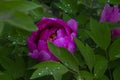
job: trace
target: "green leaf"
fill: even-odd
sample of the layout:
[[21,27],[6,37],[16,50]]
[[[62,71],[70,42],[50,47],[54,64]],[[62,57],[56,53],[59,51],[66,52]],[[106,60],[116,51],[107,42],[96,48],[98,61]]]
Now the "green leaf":
[[48,17],[54,17],[52,14],[45,12],[43,8],[45,8],[43,5],[42,7],[35,9],[31,11],[30,10],[30,15],[31,15],[34,21],[35,22],[39,21],[43,16]]
[[79,65],[78,60],[75,58],[76,57],[72,55],[67,49],[55,46],[55,45],[49,42],[48,41],[48,46],[50,50],[62,63],[66,66],[74,71],[78,72],[79,70]]
[[117,5],[115,4],[120,4],[120,1],[118,0],[98,0],[99,2],[103,4],[103,3],[106,4],[107,3],[114,4]]
[[12,53],[12,52],[14,48],[15,47],[10,47],[7,45],[0,45],[0,56],[7,56]]
[[80,76],[81,76],[83,80],[93,80],[92,74],[87,71],[80,71]]
[[55,5],[61,9],[66,13],[74,13],[72,14],[76,13],[78,8],[77,1],[71,0],[60,0],[60,3],[56,3]]
[[94,65],[94,62],[95,58],[94,53],[92,49],[92,48],[87,45],[84,45],[81,41],[76,38],[75,37],[75,41],[77,45],[77,46],[81,52],[81,53],[85,60],[87,65],[88,65],[88,66],[90,70],[91,72]]
[[98,0],[98,2],[106,4],[108,1],[111,1],[109,0]]
[[21,0],[17,1],[13,0],[14,1],[0,1],[0,14],[7,14],[17,10],[18,11],[22,11],[26,12],[33,9],[40,7],[40,6],[32,2],[26,1],[21,1],[23,0],[19,1]]
[[95,57],[95,62],[94,71],[94,75],[96,79],[97,79],[101,78],[104,74],[106,70],[108,65],[108,62],[103,56],[97,55]]
[[113,4],[120,4],[120,1],[118,0],[110,0],[110,3]]
[[31,79],[33,79],[47,75],[54,75],[52,76],[56,79],[54,80],[61,80],[62,79],[62,75],[66,73],[67,71],[68,73],[68,69],[60,63],[58,62],[42,62],[38,64],[33,67],[33,69],[37,69],[36,68],[38,69],[32,74]]
[[108,77],[104,75],[100,80],[109,80],[109,78]]
[[119,67],[115,68],[115,70],[113,72],[113,76],[114,80],[120,80],[120,75],[119,77],[120,71],[120,67]]
[[91,8],[92,4],[92,0],[79,0],[80,2],[81,3],[85,5],[87,7]]
[[14,25],[14,26],[19,28],[22,29],[29,31],[33,31],[37,29],[37,28],[32,20],[29,16],[24,13],[20,12],[16,12],[10,17],[12,18],[8,19],[4,20],[12,25]]
[[111,45],[109,49],[109,54],[110,60],[114,60],[120,58],[120,38],[118,38],[118,39],[114,41]]
[[90,30],[92,31],[88,32],[90,31],[87,31],[90,36],[94,41],[94,43],[95,41],[97,45],[98,44],[102,49],[106,50],[110,43],[111,39],[110,30],[107,23],[100,23],[93,19],[91,19],[90,22]]
[[[9,24],[5,24],[1,37],[2,35],[2,38],[4,38],[9,41],[11,42],[6,44],[8,44],[6,47],[10,44],[11,45],[18,45],[16,44],[21,45],[26,45],[27,43],[26,44],[26,39],[30,34],[31,32],[18,28],[14,27],[14,26]],[[10,47],[9,46],[9,48],[10,48]],[[27,47],[26,46],[26,48],[27,48]],[[19,47],[19,49],[20,49],[20,48]],[[8,53],[9,55],[9,52]],[[3,52],[3,54],[4,54],[4,53]]]
[[98,8],[99,6],[98,2],[97,1],[99,0],[79,0],[79,2],[77,3],[85,5],[85,7],[87,7],[91,9],[94,8]]
[[5,73],[10,75],[11,76],[15,79],[17,79],[23,76],[25,72],[24,73],[25,69],[25,65],[23,59],[20,57],[16,57],[15,61],[7,57],[0,57],[0,65],[5,69]]
[[0,73],[0,80],[13,80],[11,76],[5,73],[1,72]]
[[2,21],[0,21],[0,35],[1,35],[3,28],[4,25]]

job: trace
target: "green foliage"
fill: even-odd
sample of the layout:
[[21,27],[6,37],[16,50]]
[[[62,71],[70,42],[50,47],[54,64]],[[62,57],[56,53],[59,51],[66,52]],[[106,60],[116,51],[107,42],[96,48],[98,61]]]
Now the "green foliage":
[[3,80],[13,80],[11,76],[5,73],[1,72],[0,73],[0,79]]
[[[31,80],[29,79],[36,80],[120,80],[120,75],[119,77],[120,69],[120,38],[119,36],[115,37],[111,37],[111,31],[112,29],[120,26],[120,22],[116,23],[108,23],[110,22],[101,23],[99,22],[101,13],[103,8],[104,8],[105,4],[109,3],[112,6],[116,5],[115,4],[119,5],[120,1],[118,0],[0,0],[0,80]],[[77,33],[77,38],[74,38],[76,45],[76,49],[75,54],[72,54],[67,50],[65,48],[57,47],[53,44],[49,42],[48,43],[48,47],[51,52],[59,59],[59,62],[40,62],[29,57],[28,56],[29,51],[27,47],[27,41],[26,43],[27,37],[34,31],[38,28],[34,25],[43,17],[55,17],[60,18],[67,22],[68,20],[72,18],[76,20],[78,24]]]
[[23,59],[20,57],[16,57],[15,61],[12,60],[7,57],[0,57],[0,63],[2,67],[6,70],[5,73],[12,76],[12,79],[16,79],[24,75],[25,69],[25,65]]
[[33,69],[37,69],[33,74],[31,77],[31,79],[37,78],[40,77],[47,75],[53,75],[54,79],[57,80],[61,80],[62,79],[62,75],[66,73],[67,71],[68,73],[68,69],[64,66],[58,62],[43,62],[41,63],[40,63],[34,66]]
[[119,75],[120,71],[120,67],[116,67],[114,71],[113,72],[113,76],[114,80],[120,80],[120,76]]
[[93,80],[92,74],[86,71],[80,71],[80,74],[83,79],[88,80]]
[[119,58],[120,58],[120,48],[119,50],[120,46],[120,38],[118,38],[118,39],[114,41],[111,45],[109,49],[109,54],[110,60],[115,60]]
[[71,13],[75,14],[77,12],[78,6],[76,1],[74,0],[60,0],[60,3],[56,3],[56,6],[63,10],[66,14],[67,13],[71,14]]
[[88,33],[90,36],[96,43],[97,44],[103,49],[106,50],[109,45],[111,40],[110,31],[110,30],[107,23],[100,23],[93,19],[91,19],[90,22],[90,31],[91,29],[90,33],[88,30]]
[[13,17],[12,15],[9,19],[5,19],[5,21],[14,26],[28,31],[32,31],[37,30],[37,28],[34,24],[32,20],[29,16],[24,13],[20,12],[14,12]]
[[104,74],[106,69],[107,69],[108,63],[106,59],[102,56],[98,55],[95,56],[95,60],[94,73],[94,77],[97,79],[101,79],[102,78]]
[[30,10],[34,9],[38,7],[40,7],[40,6],[32,2],[27,1],[23,0],[25,1],[20,0],[18,1],[12,0],[10,1],[0,1],[0,14],[6,14],[16,11],[28,12]]
[[76,60],[75,56],[72,55],[69,51],[64,48],[57,47],[53,44],[52,43],[48,43],[48,46],[50,50],[62,63],[66,66],[74,71],[78,72],[79,68],[78,66],[79,66],[77,59]]
[[4,26],[2,21],[0,21],[0,36],[1,34],[3,29],[3,25]]
[[78,47],[81,52],[81,53],[85,60],[87,65],[88,65],[88,66],[90,70],[91,72],[94,65],[95,60],[95,56],[93,51],[92,48],[91,49],[88,45],[84,45],[81,41],[76,38],[75,37],[75,41]]

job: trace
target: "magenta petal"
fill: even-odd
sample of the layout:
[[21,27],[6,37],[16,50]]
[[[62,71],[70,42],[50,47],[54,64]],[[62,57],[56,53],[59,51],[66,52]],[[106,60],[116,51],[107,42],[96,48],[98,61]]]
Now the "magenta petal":
[[45,17],[43,17],[36,25],[40,31],[45,28],[46,28],[48,24],[52,22],[51,20]]
[[47,51],[43,50],[42,49],[39,53],[39,57],[38,60],[41,61],[47,61],[51,59],[50,55]]
[[71,29],[75,32],[77,31],[77,23],[74,19],[70,19],[67,23]]
[[30,52],[28,55],[34,59],[37,59],[39,57],[39,53],[38,50],[33,50],[33,52]]
[[40,38],[38,39],[47,40],[49,36],[48,32],[49,34],[49,30],[47,29],[43,30],[42,30],[40,34]]
[[120,27],[116,28],[111,30],[111,35],[112,37],[119,36],[120,36]]
[[111,12],[111,8],[109,4],[106,4],[103,10],[101,15],[100,22],[102,22],[106,21],[106,20],[109,16],[109,15]]
[[117,23],[120,19],[120,14],[119,10],[118,5],[115,5],[112,9],[112,11],[110,15],[110,19],[109,17],[107,21],[110,22]]
[[61,37],[65,37],[66,35],[65,31],[63,29],[59,29],[57,32],[57,38]]
[[31,52],[37,48],[36,45],[31,38],[28,38],[27,41],[28,47]]
[[47,42],[43,40],[39,40],[38,45],[39,52],[41,50],[48,50],[47,46]]
[[62,47],[66,47],[68,41],[66,41],[68,40],[62,37],[60,38],[59,38],[53,41],[53,43],[57,46]]
[[73,54],[75,50],[75,46],[76,48],[74,41],[70,41],[72,42],[69,42],[68,46],[68,50]]
[[32,32],[31,36],[28,37],[27,40],[28,47],[31,52],[36,49],[37,49],[36,42],[37,37],[38,35],[38,31],[33,31],[35,32]]

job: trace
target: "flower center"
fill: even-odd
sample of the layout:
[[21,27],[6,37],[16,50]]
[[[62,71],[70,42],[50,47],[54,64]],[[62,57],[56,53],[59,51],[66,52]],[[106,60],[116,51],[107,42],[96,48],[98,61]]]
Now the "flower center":
[[49,40],[53,40],[54,38],[54,37],[58,34],[54,33],[50,35]]

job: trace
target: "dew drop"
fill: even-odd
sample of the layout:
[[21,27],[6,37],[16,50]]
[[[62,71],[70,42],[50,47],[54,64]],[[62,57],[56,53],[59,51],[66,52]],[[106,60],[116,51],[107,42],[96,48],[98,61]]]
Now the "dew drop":
[[57,69],[60,69],[60,67],[57,67]]
[[68,63],[65,63],[66,66],[69,66]]
[[66,5],[69,6],[70,6],[70,4]]
[[119,58],[120,56],[120,55],[116,55],[115,57]]
[[41,75],[41,73],[38,73],[38,75]]
[[66,13],[67,13],[66,9],[65,12]]
[[16,42],[12,42],[12,44],[16,44]]
[[8,38],[12,37],[10,36],[9,34]]
[[63,9],[61,8],[63,7],[59,6],[60,9]]
[[55,72],[57,70],[54,69],[53,71]]
[[54,73],[50,72],[51,75]]
[[48,67],[46,67],[46,70],[48,70]]
[[111,0],[106,1],[109,3],[110,1]]
[[95,73],[94,76],[97,76]]

